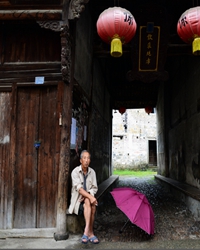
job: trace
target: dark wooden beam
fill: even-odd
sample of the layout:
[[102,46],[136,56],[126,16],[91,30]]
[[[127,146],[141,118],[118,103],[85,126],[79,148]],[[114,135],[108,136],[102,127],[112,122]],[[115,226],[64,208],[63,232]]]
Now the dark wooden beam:
[[[37,76],[41,76],[41,74],[36,74],[31,76],[27,76],[27,74],[22,75],[22,74],[19,76],[13,76],[2,78],[0,80],[0,86],[5,84],[7,83],[9,84],[11,82],[16,82],[21,83],[26,82],[30,82],[34,83],[35,81],[35,77]],[[42,74],[43,77],[44,75],[44,82],[60,81],[62,79],[62,75],[57,73],[57,74],[55,73],[53,74]]]
[[72,112],[73,85],[74,66],[75,50],[71,42],[70,38],[74,36],[75,30],[69,28],[69,26],[65,25],[61,33],[61,62],[62,68],[61,70],[63,79],[62,86],[63,99],[62,100],[62,124],[61,131],[60,154],[59,168],[58,185],[58,193],[57,212],[56,233],[54,233],[54,238],[57,242],[57,240],[63,240],[68,238],[67,225],[67,219],[66,215],[68,195],[68,183],[70,163],[70,140]]
[[54,9],[56,10],[0,10],[0,20],[17,20],[32,19],[40,21],[41,20],[62,20],[62,10],[58,9]]
[[36,75],[37,76],[44,76],[45,80],[44,84],[45,84],[57,81],[62,81],[61,66],[60,62],[55,62],[49,63],[47,62],[43,63],[39,62],[35,62],[33,63],[7,63],[0,66],[0,88],[5,85],[10,84],[13,82],[20,83],[29,83],[34,84]]
[[190,44],[169,44],[168,47],[167,52],[167,56],[172,56],[187,55],[192,55],[192,45]]

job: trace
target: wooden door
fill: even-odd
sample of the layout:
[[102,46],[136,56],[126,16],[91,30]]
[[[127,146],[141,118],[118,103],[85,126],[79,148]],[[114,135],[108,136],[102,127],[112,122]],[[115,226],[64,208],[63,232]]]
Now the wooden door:
[[156,166],[157,166],[157,147],[156,140],[149,140],[149,164]]
[[[17,108],[16,123],[16,162],[14,176],[14,228],[35,228],[56,227],[56,214],[57,192],[58,177],[59,155],[59,136],[58,111],[57,88],[56,86],[40,87],[34,87],[18,88],[16,110]],[[35,141],[40,141],[41,143],[37,149]]]

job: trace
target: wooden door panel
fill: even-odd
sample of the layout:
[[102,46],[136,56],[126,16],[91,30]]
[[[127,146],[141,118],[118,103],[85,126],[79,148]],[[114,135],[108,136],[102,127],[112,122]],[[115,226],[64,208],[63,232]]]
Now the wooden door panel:
[[[57,86],[51,86],[47,87],[43,86],[42,87],[20,88],[18,90],[17,101],[16,142],[17,140],[16,153],[15,180],[15,190],[14,194],[15,198],[14,205],[14,228],[35,228],[56,227],[56,212],[58,176],[59,157],[57,157],[59,153],[58,140],[59,129],[58,118],[58,110],[59,110],[57,98]],[[37,140],[41,141],[41,145],[37,150],[34,146],[34,142]]]
[[11,187],[12,189],[11,183],[12,185],[11,178],[12,174],[10,160],[10,120],[11,118],[9,110],[10,110],[10,92],[6,93],[1,92],[0,95],[0,228],[6,229],[10,226],[11,226],[9,213],[11,209],[8,209],[11,204],[12,194]]
[[41,141],[41,145],[38,150],[38,188],[37,223],[38,227],[56,227],[56,204],[58,177],[58,170],[56,162],[56,128],[58,124],[57,110],[56,91],[56,87],[52,88],[46,88],[41,90],[40,100],[39,125],[39,138]]
[[14,177],[15,181],[14,202],[14,228],[32,228],[36,227],[36,209],[37,201],[36,197],[37,191],[37,153],[34,147],[34,142],[37,137],[38,131],[38,123],[39,101],[39,97],[40,93],[39,89],[35,89],[19,88],[17,96],[17,110],[16,133],[16,161]]

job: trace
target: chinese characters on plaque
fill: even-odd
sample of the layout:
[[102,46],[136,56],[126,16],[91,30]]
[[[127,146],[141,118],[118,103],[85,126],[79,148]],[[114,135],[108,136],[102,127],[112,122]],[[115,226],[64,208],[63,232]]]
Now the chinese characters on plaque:
[[157,71],[158,69],[159,47],[160,37],[160,27],[158,26],[154,26],[154,24],[152,23],[147,23],[147,26],[140,26],[139,46],[139,71]]

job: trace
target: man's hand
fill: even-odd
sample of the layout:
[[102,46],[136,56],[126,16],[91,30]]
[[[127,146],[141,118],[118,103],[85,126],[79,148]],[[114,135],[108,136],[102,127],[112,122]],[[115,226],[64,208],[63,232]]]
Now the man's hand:
[[92,204],[97,206],[98,204],[98,203],[95,197],[91,195],[90,201],[91,203]]
[[84,198],[88,198],[90,201],[90,203],[97,206],[98,204],[98,203],[95,197],[90,194],[82,188],[80,188],[79,193],[83,196],[83,200]]

